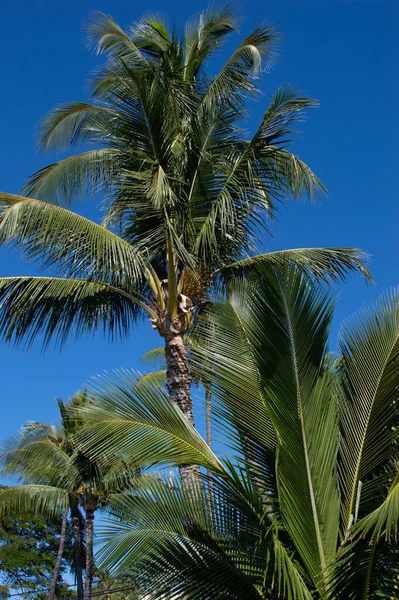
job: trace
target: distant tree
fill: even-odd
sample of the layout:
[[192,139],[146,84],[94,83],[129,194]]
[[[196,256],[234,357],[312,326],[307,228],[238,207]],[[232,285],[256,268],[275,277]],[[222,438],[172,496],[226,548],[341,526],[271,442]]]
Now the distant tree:
[[[85,425],[84,411],[92,401],[85,392],[79,392],[65,403],[58,399],[61,423],[58,427],[36,422],[25,425],[17,435],[6,441],[0,451],[1,475],[15,477],[22,484],[3,489],[0,493],[0,514],[17,514],[21,511],[31,510],[38,514],[54,515],[64,513],[69,509],[72,525],[72,536],[74,540],[74,558],[73,563],[76,575],[78,600],[91,600],[92,584],[95,569],[94,556],[94,520],[96,511],[101,509],[105,510],[111,494],[130,488],[137,471],[131,462],[116,458],[115,454],[93,458],[82,451],[78,435]],[[83,586],[82,563],[83,555],[81,550],[83,522],[86,547],[85,572],[85,582]],[[49,600],[54,596],[49,593]]]
[[[19,593],[22,598],[34,598],[38,600],[46,599],[56,563],[59,544],[59,533],[61,529],[61,519],[46,519],[41,516],[30,513],[24,513],[17,516],[3,516],[0,520],[0,571],[1,575],[0,598],[8,598],[11,593]],[[56,587],[56,597],[66,597],[67,587],[62,575],[70,568],[68,555],[72,556],[72,539],[70,530],[67,525],[67,534],[65,538],[65,551],[60,566]]]

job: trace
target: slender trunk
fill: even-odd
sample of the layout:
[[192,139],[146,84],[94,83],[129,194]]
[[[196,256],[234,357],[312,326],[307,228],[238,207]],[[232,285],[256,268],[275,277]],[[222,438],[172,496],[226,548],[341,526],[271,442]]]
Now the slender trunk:
[[[182,334],[165,335],[165,355],[167,367],[167,387],[171,399],[180,409],[189,422],[194,426],[194,421],[192,409],[192,402],[190,386],[191,380],[189,369],[187,353],[184,343]],[[187,482],[199,473],[199,467],[196,465],[184,465],[179,468],[182,482]]]
[[77,585],[77,600],[83,600],[83,587],[82,564],[81,541],[81,524],[80,513],[77,505],[75,504],[71,506],[72,527],[72,531],[74,542],[74,557],[75,569]]
[[86,542],[86,570],[85,579],[84,596],[84,600],[92,600],[92,587],[94,571],[93,541],[94,529],[94,511],[92,507],[87,507],[86,510],[85,520]]
[[205,389],[206,413],[206,441],[208,446],[212,449],[212,408],[211,404],[212,396],[211,387],[209,382],[205,381],[204,385]]
[[54,569],[53,576],[50,586],[48,597],[48,600],[54,600],[55,596],[58,579],[60,572],[61,564],[63,556],[65,542],[67,521],[68,513],[68,508],[64,513],[62,519],[60,537],[58,549],[57,557]]

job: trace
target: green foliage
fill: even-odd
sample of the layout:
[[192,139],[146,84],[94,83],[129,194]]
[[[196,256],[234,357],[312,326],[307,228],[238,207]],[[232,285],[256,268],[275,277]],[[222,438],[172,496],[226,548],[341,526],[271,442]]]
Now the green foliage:
[[398,485],[397,392],[399,385],[397,347],[399,336],[399,293],[395,291],[380,298],[379,302],[345,323],[340,335],[340,355],[336,360],[329,354],[327,342],[334,305],[327,288],[315,287],[300,270],[288,269],[285,273],[265,267],[258,281],[232,283],[225,303],[211,305],[199,328],[204,344],[191,344],[192,359],[200,361],[212,386],[214,421],[228,451],[218,459],[188,422],[177,418],[178,411],[156,384],[124,374],[114,381],[99,381],[94,404],[88,411],[89,426],[84,433],[84,444],[93,452],[121,451],[150,465],[170,468],[194,461],[208,471],[201,483],[181,487],[170,477],[140,479],[132,492],[114,496],[111,503],[112,521],[103,529],[99,560],[116,574],[131,570],[149,598],[160,599],[165,592],[173,598],[266,598],[350,600],[397,597],[398,576],[397,563]]
[[[21,598],[36,598],[40,600],[45,600],[53,572],[58,550],[59,538],[61,527],[61,519],[46,519],[36,513],[18,513],[18,516],[3,516],[0,520],[0,577],[3,585],[0,594],[0,598],[7,598],[8,594],[19,593]],[[67,591],[66,585],[62,577],[70,568],[70,557],[72,550],[70,530],[67,534],[65,551],[57,586],[57,597],[63,597]],[[35,594],[23,594],[29,591]]]
[[[43,120],[39,128],[39,147],[61,151],[79,147],[82,152],[53,163],[31,176],[20,196],[0,193],[0,243],[11,243],[42,268],[54,268],[60,277],[0,278],[0,336],[7,341],[30,344],[38,334],[44,334],[44,348],[54,339],[61,345],[73,331],[76,335],[101,331],[112,336],[126,335],[143,310],[161,333],[165,310],[176,317],[180,293],[202,302],[214,289],[239,273],[244,277],[252,276],[264,262],[284,269],[286,263],[297,263],[309,275],[327,279],[342,278],[354,270],[369,277],[362,251],[345,248],[304,249],[256,256],[260,234],[264,232],[280,201],[304,196],[312,199],[326,190],[310,168],[288,150],[297,125],[317,102],[291,87],[281,88],[272,97],[257,130],[250,139],[241,124],[249,101],[260,90],[260,78],[275,62],[278,37],[274,28],[266,24],[259,26],[234,50],[218,73],[210,75],[209,61],[225,40],[238,29],[238,17],[232,5],[210,7],[187,23],[181,35],[171,31],[160,17],[143,17],[124,32],[110,16],[94,12],[86,24],[87,45],[104,56],[105,62],[92,79],[92,103],[73,102],[56,107]],[[59,206],[100,192],[104,200],[104,218],[101,226]],[[184,334],[190,315],[181,314],[179,323]],[[160,282],[168,277],[167,299]]]

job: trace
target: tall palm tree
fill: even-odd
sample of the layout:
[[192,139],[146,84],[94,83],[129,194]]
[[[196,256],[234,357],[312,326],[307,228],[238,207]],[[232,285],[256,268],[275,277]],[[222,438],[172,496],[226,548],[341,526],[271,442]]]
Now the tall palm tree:
[[[399,386],[399,290],[383,295],[375,305],[364,309],[345,323],[340,331],[338,357],[330,354],[327,341],[334,305],[328,291],[310,285],[302,275],[292,270],[284,274],[264,270],[262,280],[246,295],[240,285],[232,290],[225,304],[211,307],[208,356],[218,423],[225,437],[227,456],[217,457],[159,389],[150,385],[138,394],[128,376],[105,384],[92,407],[85,436],[86,444],[97,453],[113,451],[125,452],[143,464],[151,457],[151,464],[177,466],[190,460],[212,473],[214,503],[211,511],[201,486],[191,490],[154,481],[143,493],[115,495],[111,511],[116,519],[106,527],[100,560],[115,573],[133,570],[151,600],[169,592],[171,598],[221,598],[348,599],[397,598],[399,584],[397,529],[399,520],[398,390]],[[135,436],[138,442],[133,446],[127,441]]]
[[[209,9],[189,22],[180,36],[154,16],[137,21],[125,32],[107,15],[94,13],[86,28],[89,45],[107,57],[106,65],[97,72],[92,83],[93,103],[73,103],[57,106],[41,123],[39,147],[61,151],[83,143],[85,151],[53,163],[32,176],[21,192],[26,196],[0,193],[0,241],[15,244],[42,267],[57,267],[59,277],[13,277],[0,279],[0,335],[7,341],[31,343],[38,333],[43,333],[45,347],[55,337],[62,343],[72,331],[79,334],[100,329],[111,336],[125,335],[138,315],[145,313],[165,341],[168,393],[188,419],[193,421],[189,371],[183,337],[191,317],[193,304],[198,305],[211,288],[224,283],[231,273],[242,274],[264,262],[277,265],[294,260],[311,273],[324,277],[342,277],[349,271],[359,270],[367,275],[361,251],[346,248],[302,249],[256,255],[260,232],[267,230],[268,218],[275,216],[277,203],[287,198],[314,197],[325,189],[307,165],[288,150],[295,124],[316,102],[292,88],[281,88],[274,94],[254,135],[248,138],[241,126],[247,99],[257,93],[257,77],[271,66],[275,58],[276,32],[271,26],[260,26],[242,41],[217,74],[211,77],[205,72],[208,61],[237,27],[237,17],[229,4],[219,9]],[[56,204],[69,203],[76,197],[100,192],[106,197],[103,224],[98,225]]]
[[[76,574],[78,598],[82,600],[91,600],[94,569],[93,548],[94,518],[97,509],[105,509],[112,493],[131,487],[136,471],[128,461],[102,458],[94,461],[81,448],[77,442],[76,435],[84,423],[83,409],[91,402],[86,393],[79,393],[66,403],[58,401],[60,411],[61,423],[58,428],[40,423],[32,423],[23,428],[20,433],[5,444],[0,456],[2,475],[18,478],[22,485],[8,487],[0,493],[0,511],[17,511],[26,509],[51,514],[62,511],[65,515],[68,510],[71,514],[74,542],[74,565]],[[84,526],[86,547],[85,582],[83,586],[82,567],[81,510],[85,511]],[[64,542],[61,534],[60,545],[61,550]]]

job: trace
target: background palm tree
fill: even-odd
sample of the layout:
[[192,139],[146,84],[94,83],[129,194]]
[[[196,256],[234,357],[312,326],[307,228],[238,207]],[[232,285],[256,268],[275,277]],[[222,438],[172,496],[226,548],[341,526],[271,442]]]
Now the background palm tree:
[[[58,106],[41,123],[39,147],[63,150],[83,143],[88,149],[45,167],[29,179],[20,196],[0,193],[0,241],[15,244],[42,267],[56,267],[59,277],[13,277],[0,279],[0,335],[7,341],[31,343],[38,333],[44,333],[44,347],[55,337],[61,344],[73,330],[76,334],[101,329],[111,336],[126,335],[139,314],[146,313],[165,342],[168,392],[187,418],[193,421],[189,371],[183,337],[192,315],[192,305],[200,304],[213,287],[223,284],[230,275],[246,274],[266,261],[277,266],[293,260],[306,270],[321,277],[339,277],[358,269],[368,276],[361,251],[345,248],[303,249],[256,255],[260,232],[267,230],[268,218],[275,216],[276,203],[287,198],[313,197],[325,189],[307,165],[288,150],[295,124],[316,102],[290,87],[276,91],[254,135],[249,139],[240,126],[247,99],[257,92],[257,77],[274,63],[277,34],[271,26],[260,26],[239,45],[216,76],[206,74],[207,61],[237,27],[237,16],[229,4],[219,9],[209,9],[188,23],[182,35],[169,31],[163,20],[153,17],[141,19],[125,32],[107,15],[94,13],[86,28],[88,45],[107,56],[107,63],[96,73],[92,83],[93,103],[75,103]],[[99,192],[105,195],[105,216],[100,226],[55,204],[71,202],[74,197]],[[192,467],[182,467],[189,477]]]
[[356,599],[396,597],[399,583],[397,566],[398,482],[399,291],[388,293],[370,308],[365,308],[345,323],[339,337],[339,353],[336,359],[328,352],[327,341],[334,305],[328,291],[313,286],[295,269],[284,274],[265,269],[261,280],[246,295],[241,285],[233,287],[225,304],[210,307],[207,356],[217,414],[216,422],[224,435],[229,457],[218,458],[190,425],[179,414],[161,389],[149,382],[146,389],[137,390],[127,374],[113,383],[107,379],[97,393],[84,435],[86,445],[99,454],[110,451],[125,452],[139,462],[169,467],[192,461],[212,473],[214,503],[210,512],[205,486],[187,489],[154,480],[150,489],[114,496],[111,510],[115,518],[104,533],[100,560],[115,572],[132,568],[152,599],[168,591],[172,598],[229,598]]
[[[50,515],[62,511],[65,516],[70,511],[74,541],[74,563],[77,582],[78,599],[91,600],[94,569],[93,548],[94,516],[97,509],[106,509],[111,494],[131,486],[137,471],[128,461],[104,458],[92,460],[77,443],[76,435],[85,422],[82,410],[91,402],[84,391],[76,395],[66,403],[58,401],[61,419],[60,427],[49,426],[41,423],[32,423],[23,428],[19,434],[7,442],[0,455],[2,475],[15,477],[19,479],[22,485],[9,487],[0,492],[0,512],[29,510]],[[80,510],[84,510],[85,564],[85,583],[83,586],[82,567],[83,557],[81,531],[83,518]],[[64,539],[61,533],[60,544],[61,559]]]

